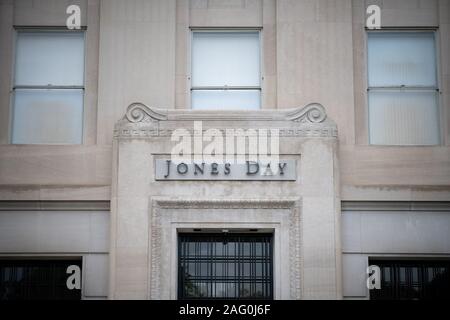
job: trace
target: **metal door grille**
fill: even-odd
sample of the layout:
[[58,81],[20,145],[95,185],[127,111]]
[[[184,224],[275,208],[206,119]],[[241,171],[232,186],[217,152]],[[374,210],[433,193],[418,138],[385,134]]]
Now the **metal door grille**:
[[272,234],[180,234],[178,246],[178,275],[179,279],[178,290],[178,299],[273,299],[273,263]]
[[405,300],[428,299],[450,299],[450,261],[394,261],[388,260],[386,261],[372,260],[369,263],[380,267],[381,275],[381,289],[374,289],[370,290],[370,298],[374,300]]
[[73,265],[78,265],[81,269],[81,259],[77,260],[0,260],[0,300],[81,300],[81,290],[68,290],[66,282],[69,275],[66,272],[68,266]]

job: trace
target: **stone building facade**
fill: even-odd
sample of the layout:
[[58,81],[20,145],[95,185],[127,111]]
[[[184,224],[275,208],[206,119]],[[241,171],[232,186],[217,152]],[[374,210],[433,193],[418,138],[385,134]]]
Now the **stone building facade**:
[[[439,0],[0,0],[0,241],[0,270],[3,263],[77,260],[82,274],[80,297],[86,299],[174,299],[186,297],[243,297],[251,291],[259,298],[288,299],[366,299],[378,297],[366,285],[368,265],[380,265],[382,285],[391,288],[383,297],[394,298],[426,296],[425,289],[438,276],[449,272],[450,245],[450,0]],[[286,165],[285,176],[259,178],[250,174],[246,161],[212,175],[209,167],[203,172],[197,167],[173,167],[171,180],[164,174],[176,143],[172,134],[181,127],[194,138],[213,129],[223,135],[228,129],[262,129],[279,133],[279,165]],[[365,27],[370,4],[381,8],[381,28],[372,30]],[[66,25],[69,5],[80,7],[81,29],[68,30]],[[189,246],[204,242],[208,255],[207,272],[202,274],[202,247],[191,258]],[[216,54],[228,66],[243,57],[238,69],[214,69]],[[230,72],[230,84],[217,85],[217,78]],[[63,115],[54,99],[59,94],[66,108]],[[181,270],[190,270],[188,264],[194,265],[190,281]],[[205,176],[188,175],[183,171],[196,170]],[[245,253],[230,253],[230,243]],[[235,155],[249,156],[249,148]],[[233,275],[224,269],[233,264]],[[214,259],[225,259],[219,266]]]

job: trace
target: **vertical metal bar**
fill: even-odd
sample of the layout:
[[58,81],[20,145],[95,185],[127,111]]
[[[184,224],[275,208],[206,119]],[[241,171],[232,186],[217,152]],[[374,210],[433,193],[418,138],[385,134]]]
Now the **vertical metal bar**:
[[181,246],[183,241],[183,237],[180,235],[179,234],[178,241],[178,299],[183,299],[184,297],[184,288],[183,290],[184,284],[184,276],[182,273],[181,264],[182,266],[182,260],[184,257],[184,255],[182,253]]
[[273,236],[272,236],[268,238],[269,242],[269,261],[268,261],[270,268],[270,275],[269,279],[270,283],[270,291],[269,295],[270,299],[273,299]]
[[198,254],[199,248],[201,244],[197,241],[195,241],[195,253],[194,257],[195,273],[194,284],[195,292],[195,296],[196,298],[199,294],[198,278],[201,273],[201,265],[199,269],[198,256]]
[[241,272],[241,256],[242,248],[241,237],[238,237],[238,261],[237,265],[238,271],[238,287],[237,298],[240,298],[242,290],[241,285],[241,277],[242,279]]
[[187,256],[186,247],[187,240],[186,237],[180,237],[181,241],[179,243],[180,246],[179,251],[180,249],[182,253],[182,257],[183,258],[179,259],[181,266],[180,272],[182,281],[181,282],[182,297],[186,299],[187,294],[186,289],[186,278],[185,280],[186,274],[185,269]]
[[207,241],[207,245],[208,259],[209,261],[207,265],[207,280],[208,278],[207,284],[208,282],[207,289],[207,296],[212,298],[213,294],[213,282],[212,280],[214,275],[213,272],[213,244],[215,243],[214,238],[208,236]]

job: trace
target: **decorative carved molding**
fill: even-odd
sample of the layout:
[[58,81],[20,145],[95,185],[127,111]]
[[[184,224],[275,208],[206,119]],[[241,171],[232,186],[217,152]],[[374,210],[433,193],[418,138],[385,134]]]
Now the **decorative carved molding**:
[[149,107],[141,103],[132,103],[127,109],[125,117],[129,122],[134,123],[167,120],[167,115],[164,110],[156,110]]
[[[255,123],[255,129],[275,129],[279,131],[281,137],[337,137],[337,128],[333,121],[329,120],[323,106],[318,103],[313,103],[301,108],[286,110],[263,110],[253,111],[237,110],[233,111],[229,110],[218,111],[214,110],[172,110],[151,108],[141,103],[132,103],[127,109],[125,116],[115,125],[114,138],[137,139],[146,139],[154,137],[170,137],[175,129],[179,127],[185,127],[188,132],[194,133],[186,121],[213,121],[218,125],[217,129],[225,133],[226,129],[237,128],[241,121],[243,129],[248,129],[249,123]],[[227,122],[231,124],[227,128]],[[280,126],[280,122],[286,124]],[[203,129],[204,133],[208,128]]]
[[150,299],[161,299],[161,272],[166,272],[167,266],[162,266],[162,216],[165,209],[176,209],[182,212],[186,209],[278,209],[289,209],[289,260],[290,284],[290,293],[291,299],[300,299],[302,290],[302,282],[301,234],[300,230],[301,222],[301,201],[297,198],[273,199],[209,199],[205,200],[201,199],[181,199],[161,198],[157,197],[150,200],[150,221],[151,243],[149,256],[151,269],[149,285]]
[[297,198],[287,199],[244,199],[209,199],[205,200],[201,199],[183,199],[153,198],[153,207],[156,207],[168,209],[185,209],[189,208],[196,209],[269,209],[288,209],[294,207],[298,200]]
[[161,228],[161,214],[159,208],[155,207],[150,208],[151,212],[150,223],[151,223],[150,230],[151,247],[150,248],[151,252],[150,253],[151,258],[150,265],[150,279],[149,283],[150,287],[150,299],[160,299],[161,295],[161,283],[160,279],[161,271],[161,248],[162,244],[161,239],[162,235]]
[[301,209],[299,203],[292,208],[290,219],[289,242],[290,264],[290,292],[291,298],[297,300],[301,299],[302,286],[301,275],[302,266],[301,243],[302,243],[301,239],[302,235],[300,230],[301,222],[302,224],[300,211]]
[[[338,138],[338,130],[334,127],[329,126],[325,126],[320,128],[269,128],[271,129],[278,130],[280,137],[320,137],[327,138],[325,137]],[[170,137],[174,130],[168,129],[148,128],[150,129],[114,129],[114,138],[123,138],[144,139],[154,137]],[[186,129],[186,132],[188,132],[193,136],[199,133],[194,133],[194,130],[190,130]],[[220,130],[224,136],[225,134],[224,130]],[[205,134],[206,130],[203,130],[203,134]]]
[[302,108],[294,111],[287,114],[287,119],[293,121],[303,123],[322,123],[327,117],[324,107],[318,103],[312,103]]
[[129,105],[126,113],[124,119],[131,123],[145,122],[145,120],[158,121],[176,120],[181,121],[206,120],[219,120],[230,121],[243,120],[266,121],[281,120],[298,122],[303,123],[323,123],[327,118],[325,109],[320,103],[311,103],[304,107],[288,110],[259,110],[255,111],[241,110],[175,110],[152,108],[145,105],[146,104],[136,102]]

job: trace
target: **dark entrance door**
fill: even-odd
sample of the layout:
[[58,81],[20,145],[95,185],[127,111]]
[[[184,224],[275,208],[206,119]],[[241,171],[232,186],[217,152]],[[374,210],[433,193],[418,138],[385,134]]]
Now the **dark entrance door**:
[[178,253],[178,299],[273,299],[273,234],[229,234],[225,233],[211,234],[195,233],[197,234],[179,234]]

